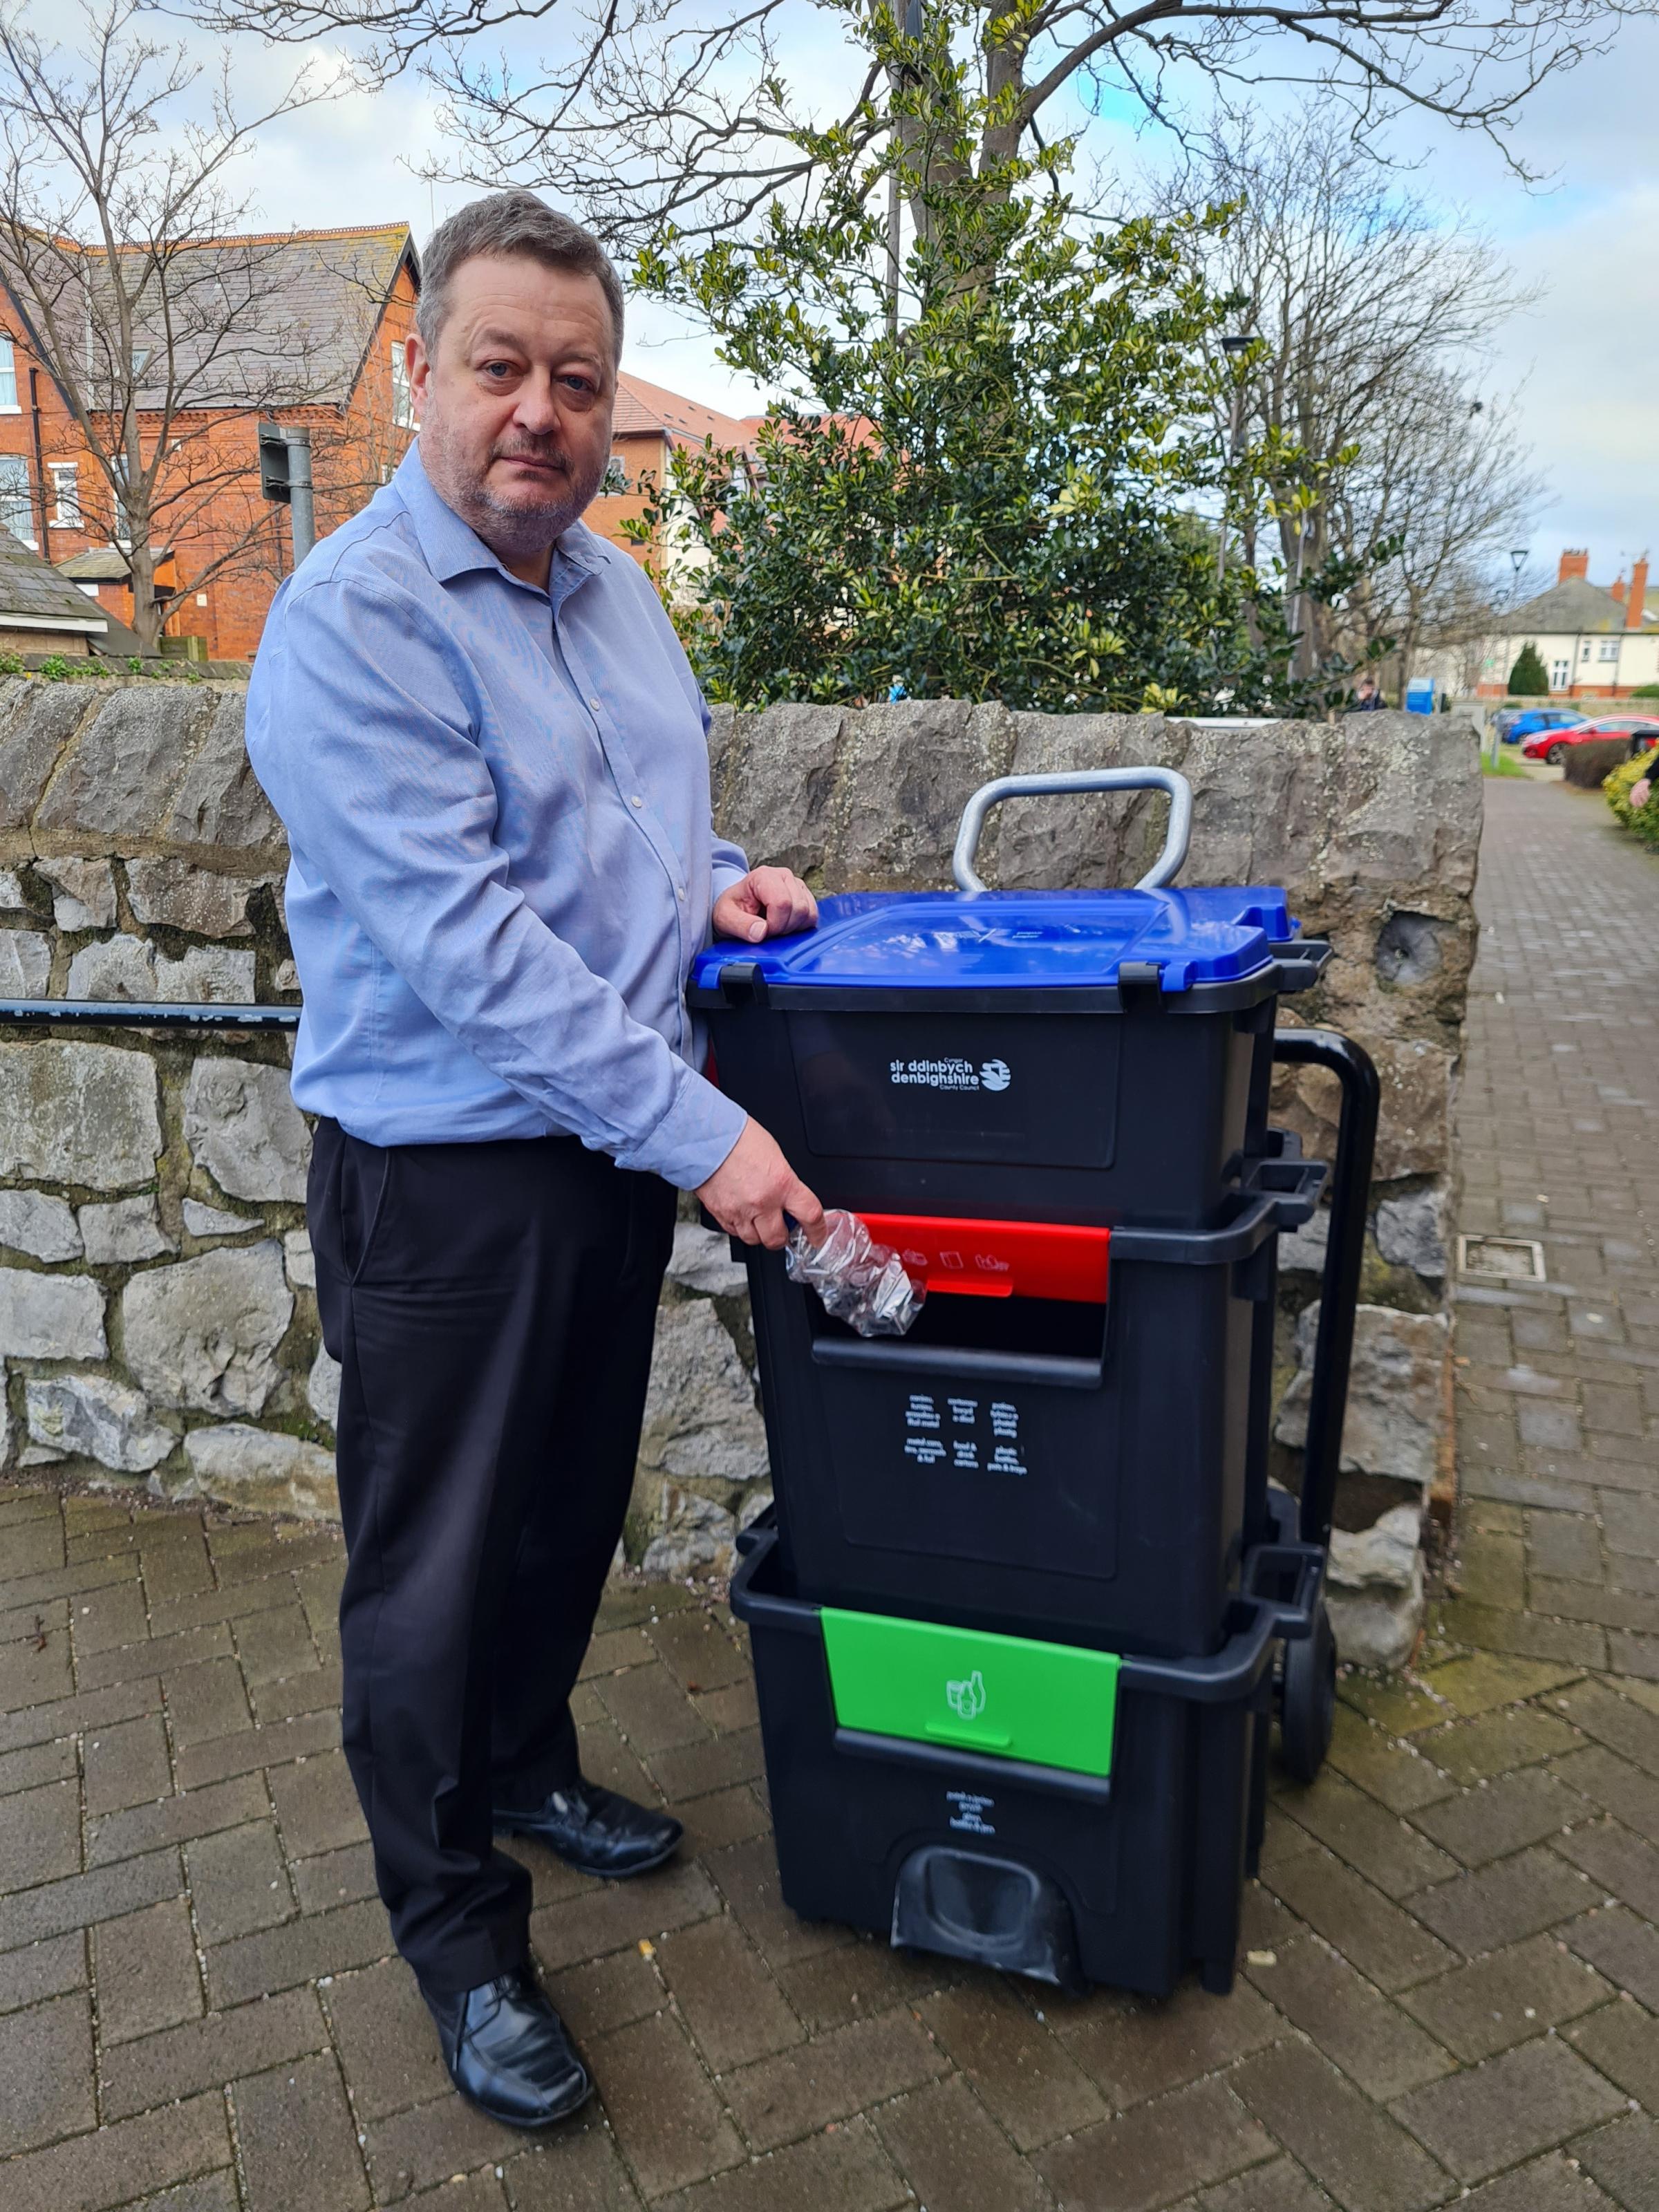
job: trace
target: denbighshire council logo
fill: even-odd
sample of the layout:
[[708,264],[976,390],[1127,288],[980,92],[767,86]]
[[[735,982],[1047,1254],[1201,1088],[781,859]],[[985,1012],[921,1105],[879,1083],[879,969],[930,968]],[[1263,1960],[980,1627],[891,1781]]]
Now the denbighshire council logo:
[[1000,1092],[1007,1089],[1012,1079],[1010,1065],[1000,1057],[988,1060],[976,1067],[964,1058],[943,1057],[935,1059],[890,1060],[889,1081],[895,1085],[926,1087],[939,1091]]

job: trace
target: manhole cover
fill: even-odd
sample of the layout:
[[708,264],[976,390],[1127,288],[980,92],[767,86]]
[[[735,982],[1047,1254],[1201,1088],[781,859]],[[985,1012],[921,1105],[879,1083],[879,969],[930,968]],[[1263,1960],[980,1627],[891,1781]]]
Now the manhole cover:
[[1542,1245],[1534,1240],[1474,1236],[1458,1237],[1460,1273],[1496,1279],[1542,1282],[1546,1278]]

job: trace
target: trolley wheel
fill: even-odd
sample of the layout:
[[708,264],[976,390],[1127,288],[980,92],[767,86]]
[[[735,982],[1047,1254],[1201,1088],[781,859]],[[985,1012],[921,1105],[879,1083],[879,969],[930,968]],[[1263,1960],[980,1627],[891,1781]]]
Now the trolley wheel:
[[1312,1784],[1323,1765],[1332,1739],[1335,1698],[1336,1647],[1325,1603],[1320,1602],[1308,1638],[1285,1645],[1280,1722],[1281,1754],[1287,1771],[1299,1783]]

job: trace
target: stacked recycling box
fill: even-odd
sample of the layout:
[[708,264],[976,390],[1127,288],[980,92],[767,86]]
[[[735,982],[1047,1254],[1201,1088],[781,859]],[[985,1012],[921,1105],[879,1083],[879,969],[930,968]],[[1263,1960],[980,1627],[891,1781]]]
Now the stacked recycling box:
[[1275,1656],[1283,1640],[1322,1632],[1322,1546],[1297,1540],[1293,1504],[1267,1482],[1277,1231],[1309,1218],[1323,1175],[1267,1118],[1277,999],[1311,984],[1329,948],[1304,941],[1273,889],[856,895],[825,899],[816,932],[702,956],[690,997],[708,1019],[720,1085],[767,1127],[825,1205],[856,1211],[928,1288],[924,1310],[903,1340],[862,1340],[787,1276],[780,1254],[746,1250],[775,1497],[775,1518],[752,1533],[732,1601],[750,1628],[782,1888],[796,1911],[1067,1984],[1097,1981],[1163,1994],[1195,1962],[1210,1988],[1231,1985],[1243,1869],[1259,1829]]

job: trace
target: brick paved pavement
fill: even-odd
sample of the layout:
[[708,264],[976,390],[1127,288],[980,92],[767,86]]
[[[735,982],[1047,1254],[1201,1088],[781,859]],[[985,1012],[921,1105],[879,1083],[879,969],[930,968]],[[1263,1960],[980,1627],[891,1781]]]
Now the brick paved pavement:
[[1540,1237],[1551,1282],[1522,1292],[1465,1288],[1459,1307],[1464,1498],[1455,1580],[1409,1681],[1347,1680],[1331,1769],[1313,1790],[1278,1790],[1238,1990],[1224,2002],[1188,1987],[1166,2007],[1063,1999],[795,1923],[776,1899],[746,1662],[726,1617],[677,1590],[614,1590],[580,1692],[590,1765],[603,1778],[678,1806],[691,1832],[684,1862],[657,1879],[609,1890],[534,1852],[537,1951],[596,2069],[603,2108],[540,2148],[481,2121],[448,2092],[413,1984],[388,1947],[337,1739],[334,1537],[93,1498],[0,1492],[0,2204],[5,2211],[341,2212],[406,2201],[466,2212],[872,2212],[917,2202],[936,2211],[1412,2212],[1456,2200],[1476,2212],[1655,2212],[1659,2187],[1659,1172],[1633,1182],[1626,1164],[1653,1145],[1659,1073],[1653,1011],[1659,866],[1603,830],[1597,803],[1555,787],[1492,784],[1482,955],[1463,1103],[1468,1227]]

